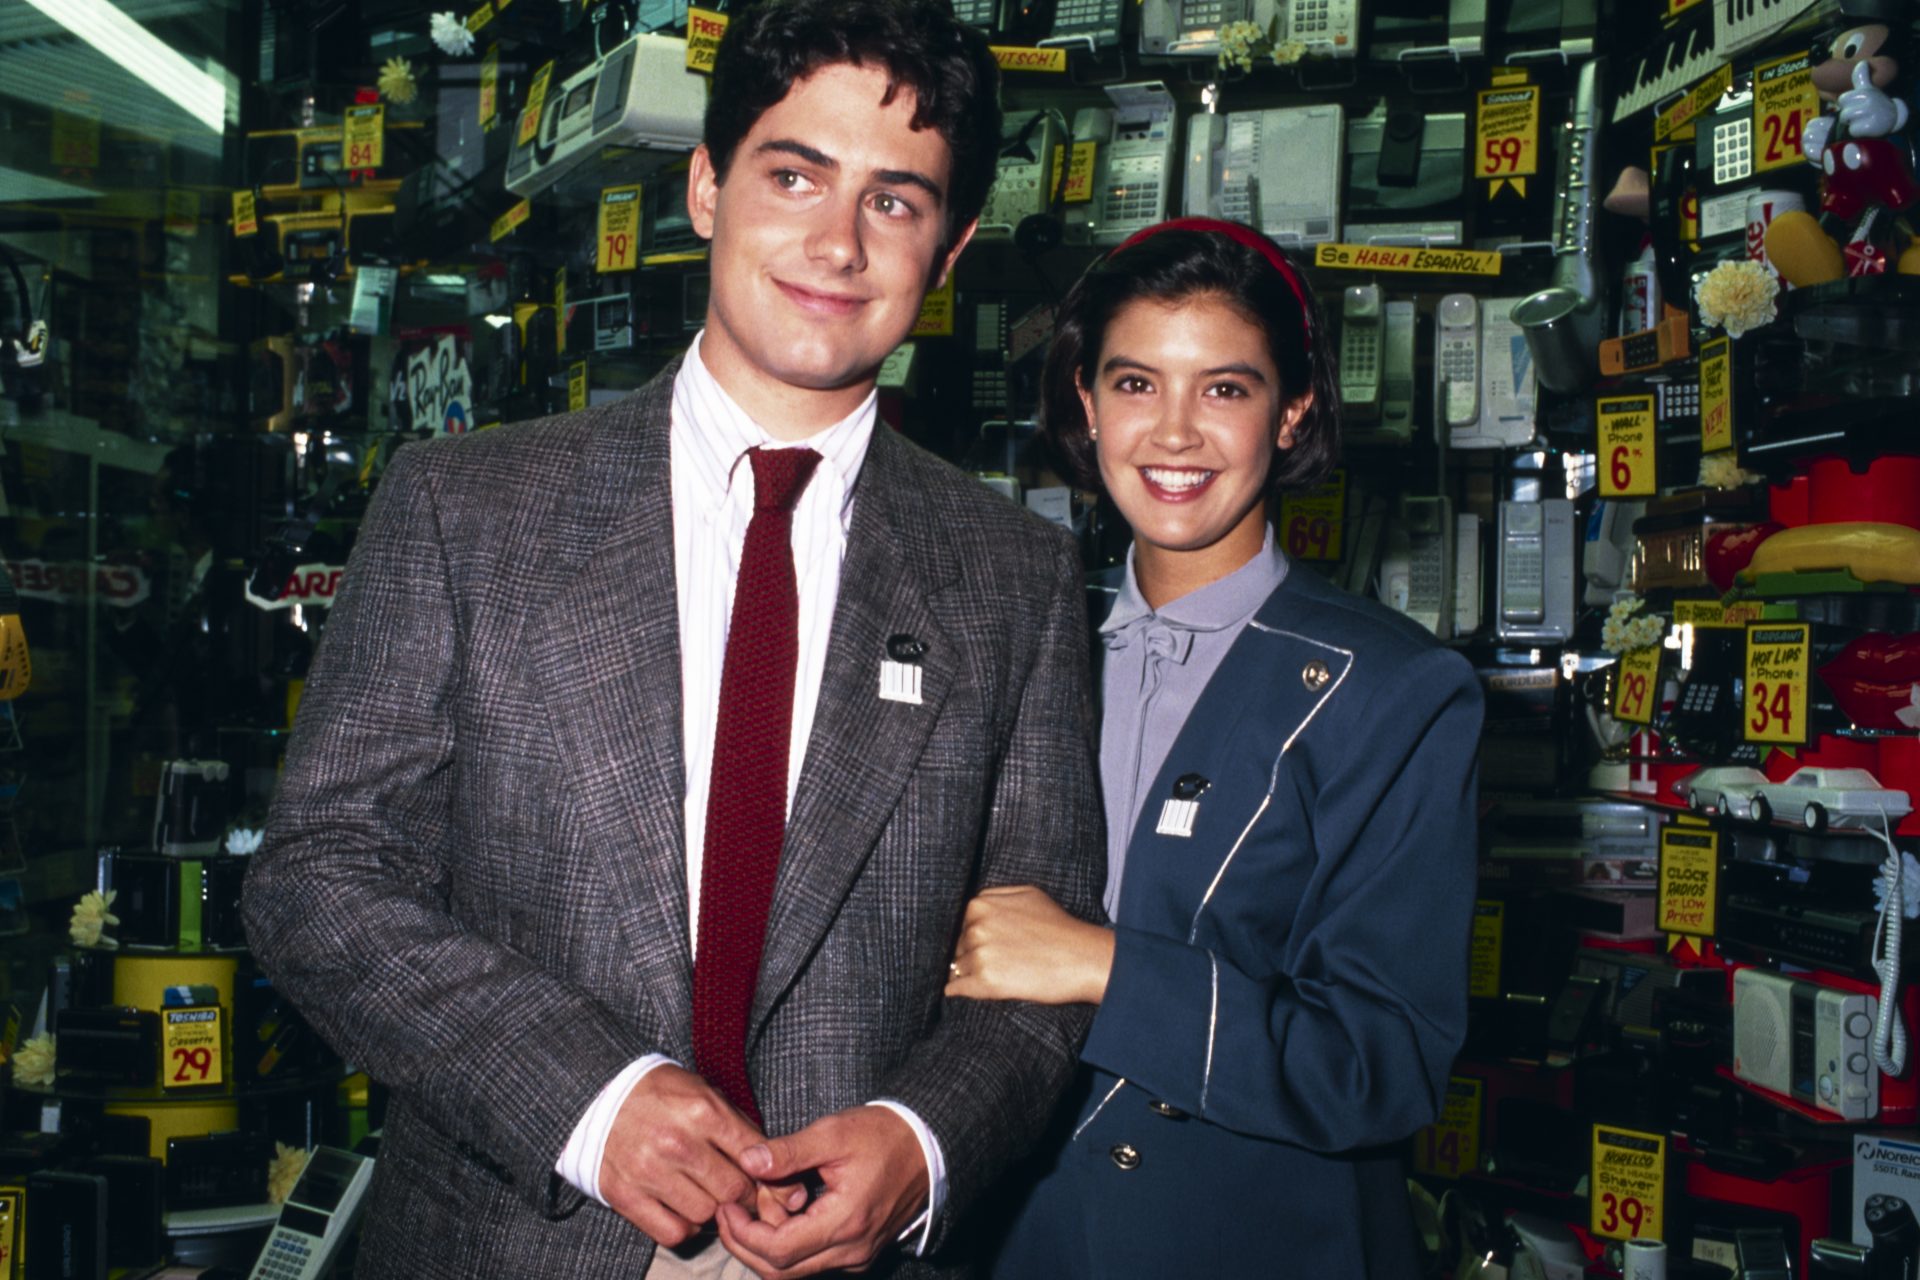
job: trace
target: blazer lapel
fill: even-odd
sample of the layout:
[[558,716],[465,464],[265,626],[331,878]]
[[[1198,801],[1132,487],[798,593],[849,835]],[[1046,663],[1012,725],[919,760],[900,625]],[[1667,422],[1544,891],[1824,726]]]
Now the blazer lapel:
[[566,582],[532,627],[530,662],[545,692],[551,725],[593,843],[601,851],[618,918],[631,950],[636,977],[660,1015],[667,1054],[691,1062],[691,968],[685,859],[681,687],[669,463],[669,416],[674,367],[670,367],[628,401],[614,408],[585,451],[577,475],[579,498],[555,532],[556,572]]
[[[823,682],[787,827],[749,1031],[750,1046],[769,1013],[826,934],[906,786],[959,669],[959,655],[941,629],[929,603],[941,583],[928,577],[928,566],[910,560],[908,547],[932,541],[909,506],[904,444],[880,423],[863,464],[827,652]],[[880,697],[881,664],[895,635],[923,642],[919,705]]]

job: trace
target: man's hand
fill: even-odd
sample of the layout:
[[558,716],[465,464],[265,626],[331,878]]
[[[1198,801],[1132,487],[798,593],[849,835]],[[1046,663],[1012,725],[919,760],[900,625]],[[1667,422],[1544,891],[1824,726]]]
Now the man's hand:
[[[762,1134],[701,1077],[669,1063],[651,1069],[633,1089],[622,1106],[607,1140],[598,1187],[607,1204],[662,1245],[679,1245],[712,1220],[720,1203],[755,1206],[758,1188],[740,1166],[740,1154],[764,1141]],[[798,1192],[776,1192],[799,1202]]]
[[1032,1001],[1047,1005],[1102,1002],[1113,962],[1115,939],[1112,930],[1071,917],[1044,891],[1031,885],[986,888],[969,903],[945,991],[948,997]]
[[922,1211],[930,1193],[926,1159],[911,1126],[885,1107],[865,1106],[827,1116],[788,1137],[770,1139],[741,1153],[740,1167],[763,1184],[786,1184],[811,1171],[823,1187],[807,1206],[782,1222],[756,1221],[736,1202],[721,1203],[717,1213],[724,1246],[764,1280],[787,1280],[833,1270],[862,1271]]

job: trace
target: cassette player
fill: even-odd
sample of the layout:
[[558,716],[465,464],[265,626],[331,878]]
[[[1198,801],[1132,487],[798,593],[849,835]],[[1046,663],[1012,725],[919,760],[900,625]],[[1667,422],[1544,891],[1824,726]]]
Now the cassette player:
[[[526,141],[524,122],[516,131],[506,166],[506,188],[515,195],[527,198],[550,188],[611,147],[688,152],[701,140],[707,97],[707,78],[686,68],[686,41],[666,35],[640,34],[615,47],[604,56],[550,88],[539,110],[538,124]],[[618,155],[619,182],[631,182],[639,171],[630,153]]]

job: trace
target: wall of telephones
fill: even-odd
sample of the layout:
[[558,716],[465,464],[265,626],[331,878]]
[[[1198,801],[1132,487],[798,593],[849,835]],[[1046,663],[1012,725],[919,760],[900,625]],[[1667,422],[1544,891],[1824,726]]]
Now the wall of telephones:
[[[1124,554],[1125,528],[1053,472],[1032,422],[1054,303],[1090,260],[1143,225],[1188,212],[1247,220],[1297,252],[1331,314],[1346,408],[1344,468],[1329,486],[1283,505],[1278,533],[1294,560],[1410,615],[1473,661],[1488,694],[1472,1031],[1441,1118],[1410,1150],[1435,1276],[1912,1276],[1920,1091],[1905,1045],[1916,1011],[1901,923],[1920,910],[1920,815],[1920,452],[1907,410],[1920,342],[1911,13],[1884,0],[958,0],[960,17],[989,31],[1005,73],[1001,171],[973,247],[882,372],[882,413],[893,426],[1078,536],[1095,575]],[[681,352],[704,318],[707,262],[684,214],[685,172],[707,93],[702,67],[728,13],[657,0],[497,0],[455,10],[364,0],[258,0],[207,11],[153,0],[92,0],[0,15],[0,555],[0,933],[14,1058],[71,1009],[69,1048],[40,1091],[9,1089],[6,1128],[52,1135],[0,1156],[0,1275],[28,1171],[116,1156],[160,1166],[76,1173],[159,1191],[45,1188],[42,1213],[92,1213],[117,1194],[160,1215],[244,1213],[272,1141],[347,1141],[329,1061],[246,968],[229,902],[360,515],[395,447],[621,397]],[[139,1127],[102,1103],[117,1088],[169,1103],[166,1083],[101,1078],[113,1064],[160,1051],[151,1019],[106,1016],[144,998],[97,955],[103,935],[150,959],[230,964],[210,984],[236,1078],[222,1112]],[[142,1225],[117,1257],[180,1247]],[[315,1087],[260,1087],[262,1063]],[[272,1227],[257,1211],[237,1250]]]

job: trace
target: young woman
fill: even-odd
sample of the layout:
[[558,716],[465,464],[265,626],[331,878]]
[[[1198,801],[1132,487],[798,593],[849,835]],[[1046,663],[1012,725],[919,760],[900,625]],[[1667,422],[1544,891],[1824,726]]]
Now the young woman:
[[1401,615],[1338,590],[1280,552],[1269,519],[1277,493],[1321,482],[1337,455],[1337,398],[1327,335],[1306,282],[1272,242],[1237,224],[1186,218],[1142,232],[1095,265],[1068,294],[1044,377],[1044,427],[1079,480],[1110,497],[1135,534],[1124,583],[1103,626],[1101,770],[1108,829],[1110,929],[1075,920],[1032,886],[987,889],[970,904],[947,991],[957,997],[1100,1005],[1082,1054],[1084,1086],[996,1261],[1003,1277],[1414,1277],[1417,1267],[1399,1144],[1436,1115],[1465,1025],[1467,944],[1474,880],[1475,762],[1482,702],[1469,665]]

